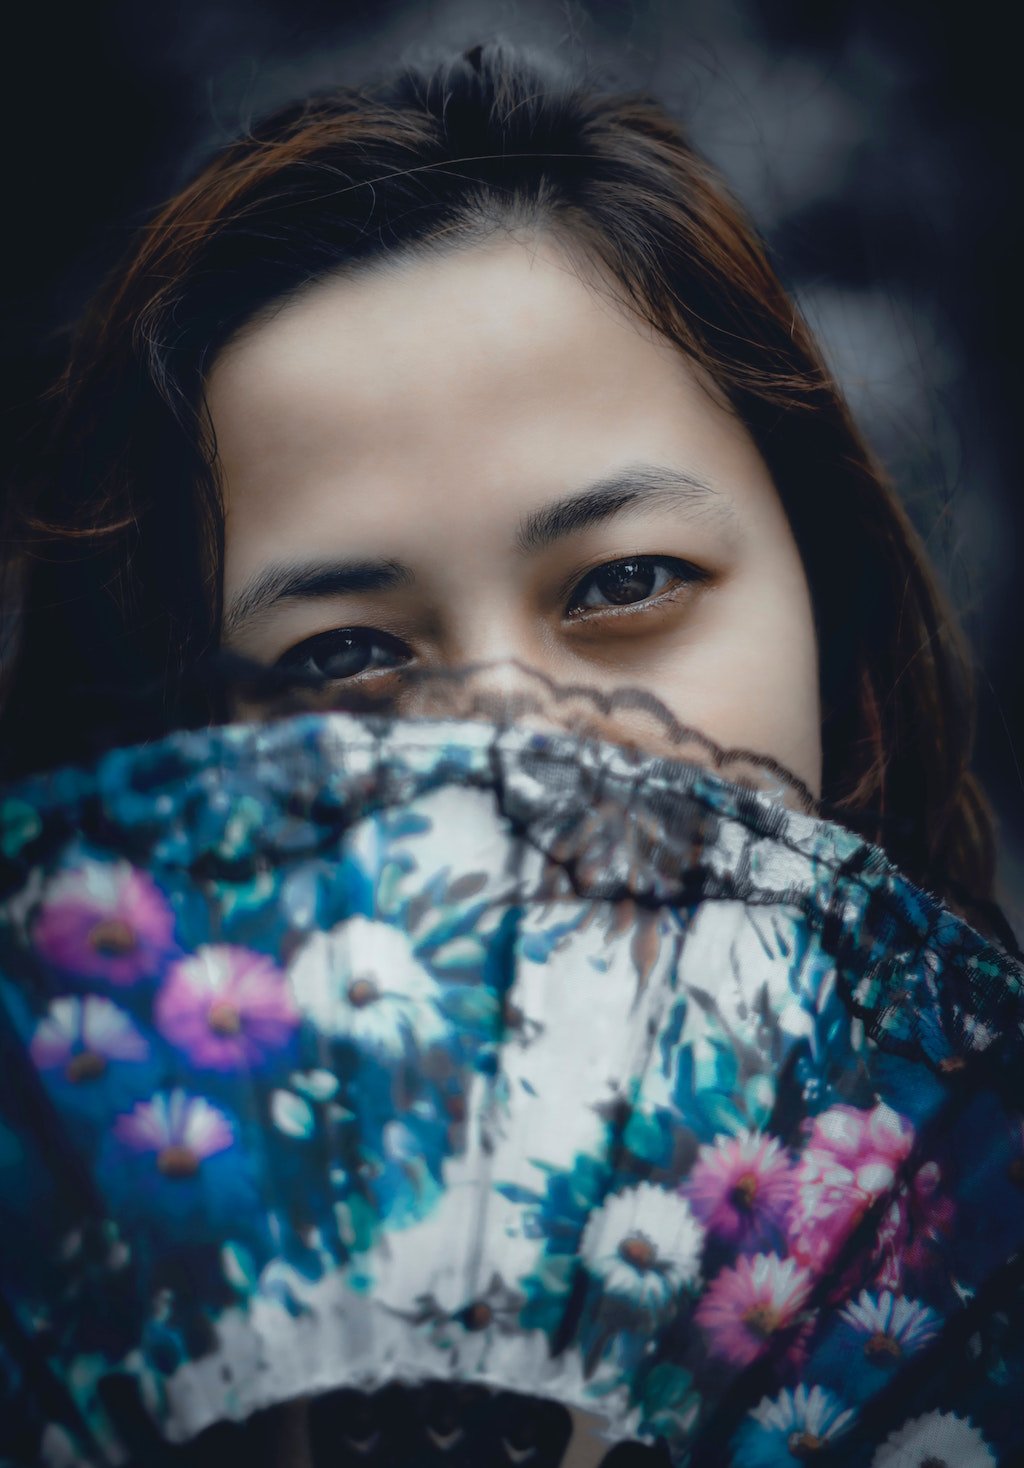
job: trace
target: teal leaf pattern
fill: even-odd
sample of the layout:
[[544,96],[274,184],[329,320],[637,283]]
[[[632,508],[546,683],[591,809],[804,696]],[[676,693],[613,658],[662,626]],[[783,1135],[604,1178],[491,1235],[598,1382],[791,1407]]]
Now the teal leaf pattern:
[[407,1378],[473,1381],[557,1399],[602,1417],[609,1440],[661,1441],[674,1464],[792,1465],[821,1450],[837,1468],[896,1468],[923,1442],[949,1462],[1008,1463],[1024,1450],[1019,1404],[1024,1372],[1024,1012],[1021,967],[844,828],[693,764],[562,734],[484,724],[318,716],[183,735],[19,784],[0,806],[0,1458],[33,1441],[42,1462],[112,1466],[125,1458],[124,1426],[101,1384],[130,1379],[158,1434],[176,1441],[307,1392]]

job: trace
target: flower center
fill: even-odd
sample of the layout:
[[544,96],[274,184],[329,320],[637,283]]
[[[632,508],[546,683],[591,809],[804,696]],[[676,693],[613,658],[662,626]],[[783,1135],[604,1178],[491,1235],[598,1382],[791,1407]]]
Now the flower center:
[[766,1341],[778,1329],[780,1322],[779,1312],[766,1301],[755,1305],[743,1315],[743,1322],[752,1335]]
[[221,1001],[213,1004],[207,1012],[207,1022],[209,1027],[214,1033],[226,1037],[235,1036],[241,1029],[241,1017],[237,1008],[229,1003]]
[[377,986],[372,980],[363,978],[354,981],[348,986],[347,995],[350,1004],[357,1008],[363,1008],[380,998],[380,991]]
[[939,1071],[944,1074],[954,1074],[966,1068],[966,1062],[965,1058],[958,1056],[944,1057],[939,1063],[938,1066]]
[[753,1206],[758,1190],[758,1180],[755,1174],[750,1171],[741,1175],[736,1181],[731,1192],[731,1201],[740,1208],[749,1209]]
[[493,1320],[493,1308],[484,1301],[478,1301],[466,1308],[463,1316],[464,1324],[469,1331],[478,1331],[486,1328]]
[[162,1149],[157,1155],[157,1166],[162,1175],[172,1179],[183,1179],[193,1176],[199,1170],[200,1158],[192,1149],[182,1144],[170,1144]]
[[114,957],[126,955],[135,948],[137,940],[135,932],[131,926],[122,919],[108,918],[100,921],[93,926],[88,935],[88,942],[95,952],[104,956]]
[[104,1074],[107,1067],[107,1058],[94,1051],[85,1050],[70,1058],[65,1067],[65,1075],[69,1082],[78,1083],[85,1082],[97,1079]]
[[652,1269],[656,1263],[657,1251],[651,1241],[641,1234],[631,1234],[622,1240],[618,1248],[618,1253],[623,1260],[637,1270],[642,1272]]
[[880,1331],[875,1333],[864,1345],[864,1355],[870,1359],[878,1360],[886,1355],[897,1360],[903,1354],[900,1345],[892,1336]]
[[820,1438],[809,1431],[791,1433],[787,1443],[788,1450],[792,1456],[798,1460],[804,1460],[821,1450],[825,1442]]

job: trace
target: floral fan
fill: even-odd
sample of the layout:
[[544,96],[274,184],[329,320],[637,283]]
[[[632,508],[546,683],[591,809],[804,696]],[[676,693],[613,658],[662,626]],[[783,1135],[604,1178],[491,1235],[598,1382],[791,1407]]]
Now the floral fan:
[[450,1381],[562,1403],[600,1416],[607,1442],[649,1441],[675,1464],[981,1468],[1013,1460],[1024,1444],[1024,1080],[1020,967],[892,869],[878,850],[809,812],[797,787],[669,758],[598,740],[469,720],[396,721],[320,714],[176,737],[20,783],[3,798],[0,970],[0,1459],[55,1467],[158,1462],[157,1448],[294,1399]]

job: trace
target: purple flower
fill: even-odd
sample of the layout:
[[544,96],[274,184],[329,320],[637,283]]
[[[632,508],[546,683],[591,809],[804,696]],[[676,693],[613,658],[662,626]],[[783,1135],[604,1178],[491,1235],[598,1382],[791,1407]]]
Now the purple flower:
[[203,947],[172,965],[153,1007],[156,1024],[170,1042],[186,1052],[197,1066],[222,1071],[255,1068],[289,1044],[300,1020],[285,975],[268,957],[239,946],[222,945]]
[[782,1259],[776,1254],[741,1256],[735,1267],[723,1269],[710,1284],[695,1313],[695,1319],[707,1332],[712,1353],[738,1367],[747,1367],[767,1350],[773,1338],[796,1324],[809,1295],[812,1283],[811,1274],[792,1259]]
[[786,1153],[777,1139],[748,1132],[736,1137],[719,1137],[713,1145],[701,1145],[696,1165],[682,1190],[693,1210],[710,1234],[746,1253],[783,1237],[789,1209],[794,1193],[794,1175]]
[[152,1155],[158,1172],[168,1179],[186,1179],[194,1176],[206,1160],[230,1148],[235,1142],[234,1128],[227,1116],[203,1097],[189,1096],[180,1089],[155,1094],[150,1101],[139,1103],[130,1112],[117,1117],[113,1133],[123,1146],[138,1156]]
[[108,999],[96,995],[83,998],[61,997],[50,1004],[47,1016],[39,1022],[30,1044],[30,1053],[37,1068],[42,1071],[61,1070],[68,1081],[78,1084],[97,1079],[104,1074],[110,1061],[138,1061],[146,1058],[147,1043],[128,1015]]
[[89,861],[54,878],[47,887],[33,927],[33,940],[39,953],[55,967],[85,977],[125,986],[158,972],[165,957],[173,950],[173,915],[165,898],[149,876],[123,861],[112,863]]

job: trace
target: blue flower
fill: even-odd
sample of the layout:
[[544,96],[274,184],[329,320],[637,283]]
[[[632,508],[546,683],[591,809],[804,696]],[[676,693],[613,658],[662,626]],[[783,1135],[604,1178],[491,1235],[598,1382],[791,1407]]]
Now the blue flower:
[[858,1300],[847,1304],[841,1312],[841,1318],[856,1334],[864,1354],[875,1359],[887,1357],[895,1360],[918,1350],[936,1336],[941,1325],[941,1318],[932,1308],[919,1302],[884,1291],[878,1297],[863,1290]]
[[30,1044],[30,1054],[50,1095],[75,1133],[86,1142],[109,1123],[109,1117],[140,1099],[153,1087],[154,1073],[149,1043],[128,1013],[105,996],[91,995],[81,998],[67,995],[53,1000],[35,1028]]
[[235,1119],[203,1097],[177,1089],[158,1093],[117,1117],[104,1143],[96,1172],[115,1217],[140,1227],[149,1235],[201,1241],[222,1239],[228,1229],[261,1230],[263,1210]]
[[775,1399],[764,1398],[750,1413],[733,1440],[733,1468],[791,1468],[804,1463],[815,1452],[835,1442],[851,1422],[854,1413],[831,1393],[817,1385],[810,1388],[801,1383],[795,1390],[784,1389]]
[[872,1397],[904,1363],[906,1358],[930,1343],[939,1332],[942,1322],[940,1315],[924,1303],[886,1291],[876,1294],[863,1290],[856,1301],[848,1302],[833,1322],[832,1328],[815,1354],[811,1369],[824,1381],[841,1389],[852,1400],[863,1400]]

